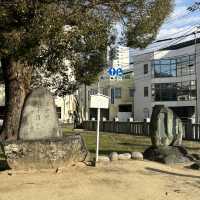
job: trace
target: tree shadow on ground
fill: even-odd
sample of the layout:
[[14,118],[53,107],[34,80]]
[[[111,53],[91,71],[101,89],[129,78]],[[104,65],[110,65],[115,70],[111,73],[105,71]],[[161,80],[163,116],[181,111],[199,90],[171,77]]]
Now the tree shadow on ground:
[[192,178],[198,178],[199,180],[200,176],[191,175],[185,174],[176,173],[162,170],[148,167],[147,167],[144,169],[151,171],[161,173],[170,175],[183,177]]

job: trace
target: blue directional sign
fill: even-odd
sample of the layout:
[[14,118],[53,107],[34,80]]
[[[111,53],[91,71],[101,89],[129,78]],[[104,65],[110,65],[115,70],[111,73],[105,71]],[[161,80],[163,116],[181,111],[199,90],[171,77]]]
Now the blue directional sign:
[[108,73],[110,77],[111,75],[113,78],[113,76],[117,77],[121,77],[123,74],[123,72],[122,68],[118,67],[118,68],[111,67],[108,69]]
[[108,74],[111,76],[115,76],[116,75],[116,71],[115,68],[111,67],[110,67],[108,71]]

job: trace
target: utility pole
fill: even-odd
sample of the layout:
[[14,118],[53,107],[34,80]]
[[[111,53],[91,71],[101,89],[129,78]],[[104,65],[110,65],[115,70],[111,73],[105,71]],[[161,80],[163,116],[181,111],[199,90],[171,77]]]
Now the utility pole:
[[195,39],[194,41],[195,45],[194,43],[195,53],[195,76],[196,82],[195,80],[196,92],[196,99],[195,114],[195,123],[198,124],[199,122],[199,118],[198,114],[199,116],[198,109],[198,82],[197,67],[197,34],[199,27],[200,26],[196,27],[196,29],[194,33]]

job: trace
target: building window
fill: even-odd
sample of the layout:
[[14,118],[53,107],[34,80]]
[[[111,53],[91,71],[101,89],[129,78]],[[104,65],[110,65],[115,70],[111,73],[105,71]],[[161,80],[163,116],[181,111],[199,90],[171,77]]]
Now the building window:
[[134,88],[129,88],[129,95],[130,97],[134,97],[134,90],[135,92]]
[[116,98],[121,98],[121,88],[116,88],[114,89],[115,97]]
[[122,79],[131,79],[131,75],[129,74],[124,74],[122,77]]
[[156,60],[152,61],[152,74],[154,78],[165,77],[175,77],[177,76],[176,67],[176,59],[163,59],[159,60]]
[[114,95],[114,88],[111,88],[111,104],[114,104],[114,98],[115,100]]
[[148,87],[144,87],[144,97],[148,97]]
[[177,77],[191,75],[195,73],[195,65],[194,67],[195,56],[193,55],[186,55],[188,56],[183,56],[175,58],[169,59],[152,60],[152,75],[154,78],[173,77]]
[[95,95],[99,92],[95,89],[90,89],[88,92],[88,96],[93,95]]
[[144,64],[144,74],[147,74],[148,72],[148,64]]
[[61,119],[61,107],[56,107],[56,111],[57,113],[58,119]]
[[108,95],[108,88],[103,88],[103,95],[109,96]]
[[152,100],[155,101],[184,101],[195,100],[196,98],[196,84],[194,80],[192,81],[188,81],[172,83],[166,83],[152,84]]
[[119,105],[119,112],[132,112],[132,105],[130,104],[126,104],[128,105]]
[[143,113],[144,111],[144,119],[149,118],[149,109],[148,108],[144,108]]

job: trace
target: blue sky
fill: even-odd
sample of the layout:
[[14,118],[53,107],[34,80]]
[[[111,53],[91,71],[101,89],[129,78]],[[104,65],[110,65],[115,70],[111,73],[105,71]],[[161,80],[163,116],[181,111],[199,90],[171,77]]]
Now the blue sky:
[[169,17],[165,20],[165,23],[161,26],[160,31],[157,37],[158,39],[174,36],[176,36],[177,33],[181,34],[184,30],[190,29],[192,27],[196,25],[200,25],[200,10],[193,12],[188,11],[187,8],[192,5],[195,3],[193,2],[198,2],[198,0],[175,0],[175,6],[173,11]]

